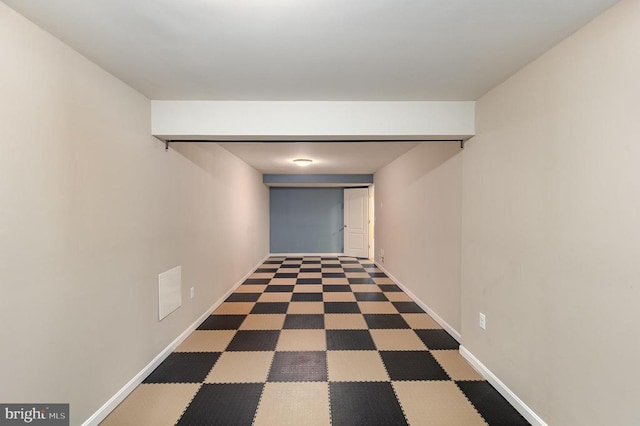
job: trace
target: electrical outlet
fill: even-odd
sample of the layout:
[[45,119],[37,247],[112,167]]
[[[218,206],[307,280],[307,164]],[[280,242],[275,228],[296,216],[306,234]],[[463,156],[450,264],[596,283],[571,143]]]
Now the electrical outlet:
[[481,328],[486,330],[486,318],[485,314],[481,313],[479,313],[479,325]]
[[195,296],[195,287],[191,287],[190,290],[190,297],[192,300]]

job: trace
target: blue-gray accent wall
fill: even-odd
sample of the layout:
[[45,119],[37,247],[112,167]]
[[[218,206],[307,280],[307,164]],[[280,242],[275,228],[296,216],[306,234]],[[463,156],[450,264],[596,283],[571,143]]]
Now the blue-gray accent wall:
[[343,188],[303,188],[271,187],[270,192],[270,252],[275,253],[343,253]]

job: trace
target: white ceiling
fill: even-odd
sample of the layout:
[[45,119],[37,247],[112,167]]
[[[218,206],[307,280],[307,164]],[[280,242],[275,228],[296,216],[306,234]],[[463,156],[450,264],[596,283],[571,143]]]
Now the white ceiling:
[[[423,101],[475,100],[612,5],[618,0],[45,0],[1,0],[152,100],[294,100]],[[372,173],[410,149],[414,144],[376,142],[372,144],[307,143],[303,144],[222,144],[230,151],[264,173],[301,173],[300,169],[290,163],[292,157],[307,156],[317,161],[305,173]]]
[[[291,142],[283,143],[261,142],[254,143],[244,142],[232,142],[219,144],[229,151],[257,169],[268,174],[306,173],[315,174],[372,174],[384,166],[416,146],[417,142],[352,142],[348,143],[332,142]],[[303,168],[292,164],[295,158],[306,158],[313,159],[313,164]]]
[[617,0],[2,0],[8,5],[65,42],[151,99],[194,100],[474,100],[612,5]]

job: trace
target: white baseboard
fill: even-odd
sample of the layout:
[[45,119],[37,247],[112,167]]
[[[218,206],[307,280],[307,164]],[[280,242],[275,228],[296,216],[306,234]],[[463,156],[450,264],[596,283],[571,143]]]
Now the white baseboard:
[[478,373],[482,375],[522,416],[534,426],[548,426],[545,422],[513,392],[496,376],[468,350],[463,346],[461,345],[459,349],[461,356],[467,360]]
[[164,349],[148,364],[112,397],[90,417],[81,426],[96,426],[102,421],[156,368],[210,315],[210,313],[223,303],[229,295],[260,267],[269,256],[266,256],[248,273],[231,288],[208,309],[194,322]]
[[422,301],[418,298],[405,286],[396,278],[391,274],[382,266],[377,262],[374,264],[381,270],[393,281],[426,312],[444,329],[455,339],[459,342],[461,341],[461,337],[460,333],[456,330],[434,311]]
[[[519,398],[499,379],[470,352],[464,346],[460,345],[459,352],[472,366],[483,377],[528,421],[535,426],[548,426],[545,422]],[[396,278],[377,262],[376,266],[381,270],[418,304],[422,308],[442,327],[459,342],[461,341],[461,335],[443,319],[416,296]]]
[[306,256],[311,257],[325,257],[329,256],[333,257],[344,256],[344,253],[271,253],[270,256],[273,257],[302,257]]

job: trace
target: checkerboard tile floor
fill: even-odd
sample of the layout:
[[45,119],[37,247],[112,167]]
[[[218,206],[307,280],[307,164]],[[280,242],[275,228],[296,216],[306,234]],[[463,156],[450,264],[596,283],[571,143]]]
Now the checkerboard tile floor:
[[474,371],[458,353],[458,343],[370,261],[345,257],[271,257],[259,268],[105,419],[103,425],[348,425],[522,425],[529,424],[495,390]]

